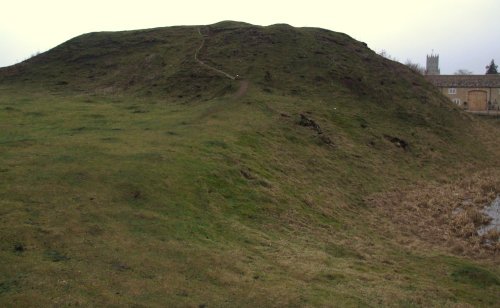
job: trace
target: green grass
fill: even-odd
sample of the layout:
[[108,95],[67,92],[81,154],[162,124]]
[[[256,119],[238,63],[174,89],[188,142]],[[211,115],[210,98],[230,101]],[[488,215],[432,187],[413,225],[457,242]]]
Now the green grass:
[[482,288],[500,285],[500,282],[497,276],[486,270],[473,266],[463,266],[458,269],[452,273],[452,277],[453,277],[455,281],[470,285],[473,285],[477,287]]
[[[223,79],[196,66],[191,56],[200,42],[195,28],[185,27],[114,33],[96,33],[78,37],[9,71],[0,72],[0,304],[11,306],[83,305],[88,306],[410,306],[494,305],[499,301],[498,268],[495,259],[473,260],[451,255],[436,247],[430,250],[411,249],[365,222],[378,214],[363,201],[370,194],[425,181],[454,179],[468,172],[490,166],[498,153],[498,134],[482,134],[499,128],[458,112],[419,77],[393,63],[387,62],[345,35],[314,29],[296,29],[282,25],[264,28],[230,23],[215,24],[202,56],[224,68],[232,67],[251,81],[249,92],[240,99],[231,98],[239,83]],[[314,120],[334,143],[329,146],[314,129],[299,125],[300,113]],[[407,152],[384,136],[398,137],[410,143]],[[362,79],[343,80],[348,71]],[[112,86],[114,95],[100,91]],[[233,52],[242,43],[242,55]],[[273,79],[266,81],[266,69]]]

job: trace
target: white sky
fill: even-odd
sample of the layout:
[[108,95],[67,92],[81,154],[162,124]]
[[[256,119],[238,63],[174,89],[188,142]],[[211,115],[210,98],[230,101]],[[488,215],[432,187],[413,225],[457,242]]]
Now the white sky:
[[45,51],[73,37],[87,32],[140,29],[165,26],[209,24],[224,20],[235,20],[261,25],[287,23],[296,26],[313,26],[346,33],[358,40],[366,42],[370,48],[376,51],[386,50],[389,54],[403,62],[409,59],[425,66],[425,56],[433,50],[440,55],[441,74],[451,74],[462,67],[478,74],[484,74],[486,65],[493,59],[500,64],[500,0],[340,0],[323,1],[319,0],[297,1],[248,0],[244,1],[213,0],[195,1],[191,0],[171,1],[143,0],[139,1],[91,0],[82,1],[34,0],[3,0],[0,6],[0,66],[7,66],[26,59],[33,53]]

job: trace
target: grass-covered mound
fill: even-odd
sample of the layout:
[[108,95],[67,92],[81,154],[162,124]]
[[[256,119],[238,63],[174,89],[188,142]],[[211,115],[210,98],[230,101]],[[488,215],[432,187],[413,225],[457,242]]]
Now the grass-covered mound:
[[[285,25],[262,27],[225,21],[211,26],[159,28],[149,30],[85,34],[16,66],[0,69],[0,302],[7,305],[30,306],[70,305],[101,306],[341,306],[350,305],[439,306],[460,304],[493,305],[500,300],[498,264],[493,254],[484,253],[481,259],[473,259],[440,244],[424,243],[411,224],[399,234],[396,221],[369,201],[397,188],[409,190],[425,182],[444,186],[471,172],[494,167],[498,157],[498,124],[474,118],[457,109],[420,77],[397,63],[379,57],[367,47],[345,35],[320,29],[295,28]],[[193,56],[205,39],[199,58],[209,65],[242,78],[234,81],[200,65]],[[234,97],[243,81],[249,85],[242,96]]]

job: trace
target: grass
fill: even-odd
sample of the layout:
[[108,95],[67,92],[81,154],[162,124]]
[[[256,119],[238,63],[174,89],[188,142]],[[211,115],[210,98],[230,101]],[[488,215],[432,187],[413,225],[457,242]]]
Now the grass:
[[455,281],[483,288],[491,286],[495,286],[500,284],[498,277],[494,275],[490,272],[486,270],[473,266],[463,266],[452,273],[452,276]]
[[[493,230],[485,234],[478,234],[478,229],[489,222],[488,218],[482,211],[484,207],[490,205],[500,192],[500,183],[496,166],[492,166],[489,170],[478,173],[464,174],[463,179],[459,181],[449,181],[442,183],[429,183],[417,185],[407,190],[396,189],[392,191],[374,195],[368,198],[367,202],[372,205],[385,216],[389,219],[384,226],[387,232],[395,231],[396,234],[405,234],[405,239],[400,240],[415,245],[416,236],[422,242],[459,255],[466,255],[476,258],[495,258],[499,248],[498,236],[497,231]],[[380,214],[373,216],[380,219]],[[377,225],[380,221],[376,221],[372,224]]]
[[[383,227],[394,222],[373,208],[366,198],[399,187],[410,189],[425,181],[449,182],[473,170],[486,169],[496,160],[498,141],[495,124],[467,116],[451,106],[420,78],[397,65],[378,58],[362,44],[346,36],[317,29],[296,29],[283,25],[268,27],[224,23],[211,26],[211,34],[201,56],[225,69],[232,68],[252,82],[246,95],[236,100],[229,94],[237,90],[237,82],[227,81],[197,67],[192,55],[200,40],[194,27],[164,28],[141,31],[89,34],[72,40],[20,66],[0,71],[0,259],[0,304],[14,306],[84,305],[101,306],[415,306],[494,305],[498,300],[498,262],[492,257],[473,259],[429,244],[409,245],[403,241],[419,239]],[[302,113],[321,127],[321,132],[298,124]],[[406,151],[385,136],[395,137],[409,143]],[[243,44],[242,54],[234,54],[233,47]],[[336,58],[335,66],[324,65],[331,56]],[[345,80],[350,69],[357,78]],[[323,142],[326,135],[334,144]]]

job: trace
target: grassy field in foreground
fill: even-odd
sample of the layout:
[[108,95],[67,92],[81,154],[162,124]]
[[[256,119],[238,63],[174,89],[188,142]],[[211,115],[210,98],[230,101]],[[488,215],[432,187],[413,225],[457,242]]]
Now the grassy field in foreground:
[[[363,203],[363,197],[388,188],[434,178],[444,180],[449,171],[439,156],[456,150],[451,146],[427,153],[426,146],[412,141],[412,153],[407,153],[383,138],[383,134],[397,134],[391,123],[376,125],[377,113],[366,112],[364,120],[371,125],[369,134],[357,123],[360,113],[342,109],[341,97],[330,126],[322,118],[331,107],[318,100],[304,102],[294,97],[273,97],[253,92],[239,101],[221,98],[202,103],[180,104],[157,99],[37,94],[19,94],[19,90],[4,88],[0,100],[0,305],[5,306],[65,306],[69,305],[122,306],[330,306],[455,306],[459,304],[493,306],[500,301],[500,272],[494,259],[475,260],[453,255],[437,247],[423,250],[403,245],[364,222],[377,213]],[[298,125],[300,113],[308,111],[335,144],[325,144],[311,128]]]

